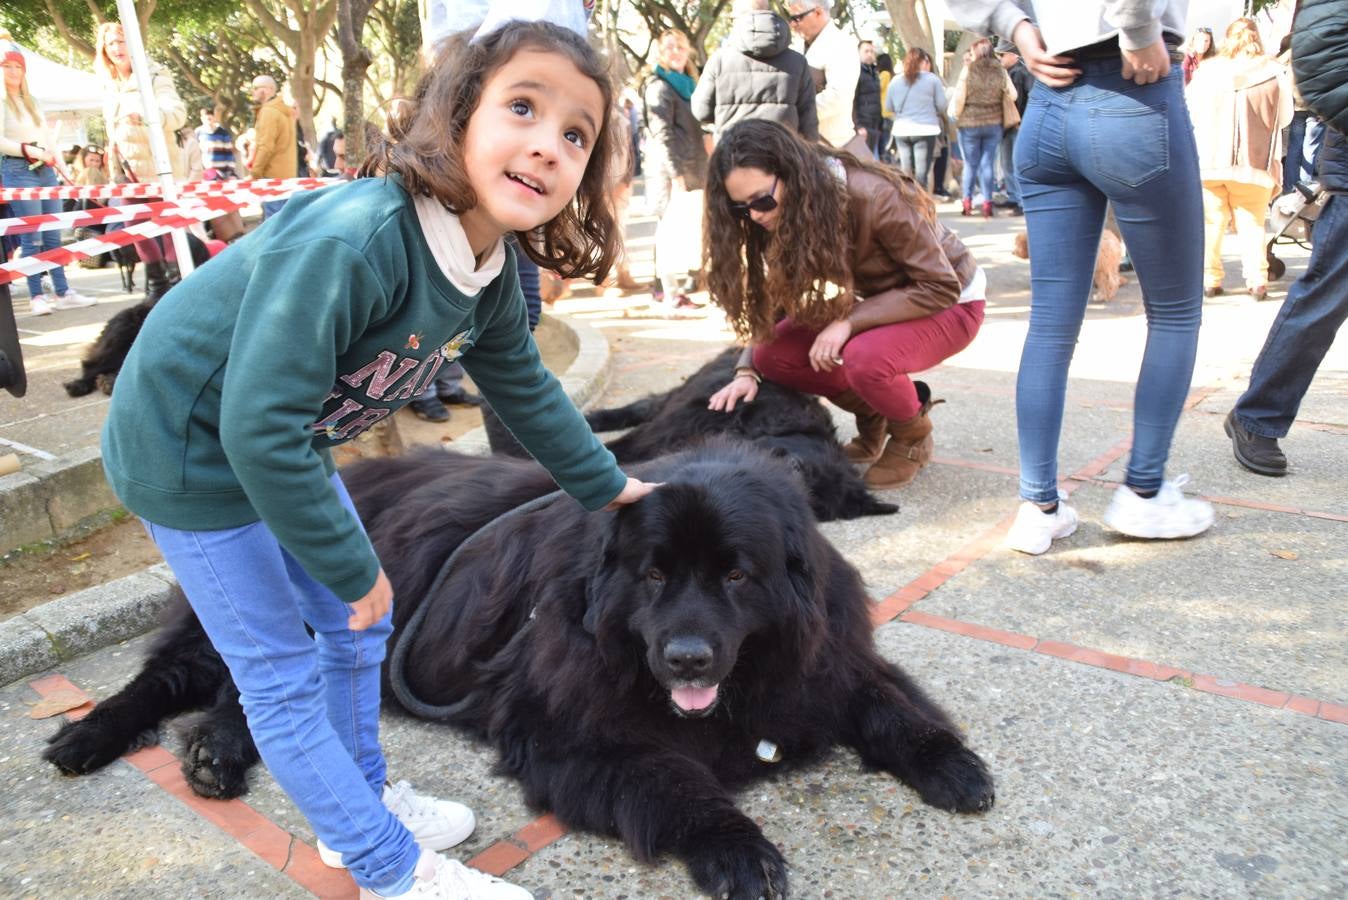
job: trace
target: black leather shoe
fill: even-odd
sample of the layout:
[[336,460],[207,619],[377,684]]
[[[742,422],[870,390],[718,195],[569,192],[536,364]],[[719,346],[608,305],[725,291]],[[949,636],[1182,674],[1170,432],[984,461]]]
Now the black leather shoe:
[[483,400],[479,395],[471,393],[461,387],[452,390],[446,391],[437,391],[438,399],[443,403],[453,405],[460,405],[477,406],[482,404]]
[[407,406],[417,417],[430,422],[439,423],[450,421],[450,412],[438,398],[419,398],[411,401]]
[[1233,409],[1227,416],[1224,424],[1225,432],[1232,440],[1234,456],[1244,467],[1258,474],[1277,477],[1285,475],[1287,471],[1287,460],[1280,448],[1277,439],[1255,434],[1245,429],[1236,418]]

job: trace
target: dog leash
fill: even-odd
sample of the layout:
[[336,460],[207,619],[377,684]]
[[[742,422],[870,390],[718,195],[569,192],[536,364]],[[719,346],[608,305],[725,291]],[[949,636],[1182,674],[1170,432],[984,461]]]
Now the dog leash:
[[[454,565],[467,547],[507,520],[546,507],[566,494],[559,489],[529,501],[506,512],[489,521],[466,537],[450,555],[442,565],[421,603],[399,636],[390,661],[389,678],[392,690],[402,706],[417,717],[438,720],[449,720],[458,717],[473,705],[476,699],[475,691],[454,703],[443,705],[430,704],[416,697],[406,679],[405,668],[413,639],[426,618],[434,598],[452,573]],[[519,630],[511,640],[515,640],[523,632]]]

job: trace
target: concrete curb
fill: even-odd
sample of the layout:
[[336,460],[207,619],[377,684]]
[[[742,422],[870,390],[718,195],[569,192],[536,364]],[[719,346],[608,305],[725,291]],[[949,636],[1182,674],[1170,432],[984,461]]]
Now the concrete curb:
[[[50,601],[0,623],[0,685],[8,684],[35,673],[46,671],[80,655],[138,636],[156,626],[177,582],[168,567],[161,563],[129,576]],[[98,509],[110,508],[118,505],[104,482],[97,449],[75,458],[50,464],[50,473],[36,467],[0,480],[0,492],[18,491],[14,504],[4,497],[4,521],[8,522],[9,510],[23,509],[19,504],[41,504],[53,525],[60,520],[67,528],[81,518],[70,519],[69,505],[57,499],[66,486],[92,497],[100,483],[110,500]],[[596,329],[580,321],[554,316],[575,338],[579,353],[559,380],[573,402],[582,407],[603,392],[611,373],[612,361],[607,339]],[[485,455],[490,452],[484,428],[472,430],[451,443],[454,450]],[[29,539],[38,540],[58,534],[60,529]],[[33,476],[35,472],[51,479],[50,483]],[[11,479],[21,480],[15,485],[4,484]]]

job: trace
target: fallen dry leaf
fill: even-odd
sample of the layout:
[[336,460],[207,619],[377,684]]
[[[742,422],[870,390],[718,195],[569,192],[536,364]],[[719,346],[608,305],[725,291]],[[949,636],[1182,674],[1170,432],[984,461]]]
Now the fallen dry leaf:
[[77,690],[67,688],[57,690],[39,700],[30,710],[29,714],[30,718],[37,719],[49,718],[83,706],[91,702],[87,696]]
[[1298,559],[1298,555],[1295,551],[1283,550],[1271,551],[1271,555],[1284,560],[1294,560]]
[[93,555],[89,552],[85,552],[73,557],[68,557],[68,561],[76,562],[82,561],[91,557]]

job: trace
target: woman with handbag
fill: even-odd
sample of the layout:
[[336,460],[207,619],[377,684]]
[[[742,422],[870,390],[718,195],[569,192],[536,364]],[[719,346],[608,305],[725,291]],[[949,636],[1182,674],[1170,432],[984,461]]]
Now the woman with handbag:
[[656,266],[663,300],[662,311],[665,315],[687,316],[699,310],[683,290],[689,268],[678,248],[687,242],[688,229],[701,227],[701,193],[704,186],[707,157],[701,126],[692,111],[691,96],[695,87],[695,69],[690,62],[690,39],[681,31],[669,30],[658,38],[655,64],[644,86],[646,141],[646,197],[649,210],[660,219],[656,239]]
[[962,215],[971,215],[976,184],[982,197],[982,214],[985,219],[993,216],[992,198],[995,184],[995,163],[1004,127],[1019,125],[1019,116],[1015,111],[1016,90],[1003,66],[992,55],[992,43],[984,37],[975,42],[970,49],[971,62],[962,70],[949,109],[950,116],[957,120],[960,147],[964,162],[962,184],[963,202]]
[[944,86],[940,78],[930,71],[931,57],[924,49],[915,46],[906,53],[903,63],[903,76],[892,80],[885,95],[884,104],[885,114],[894,117],[891,132],[895,158],[901,170],[910,175],[925,189],[938,138],[943,129],[943,115],[947,102]]

